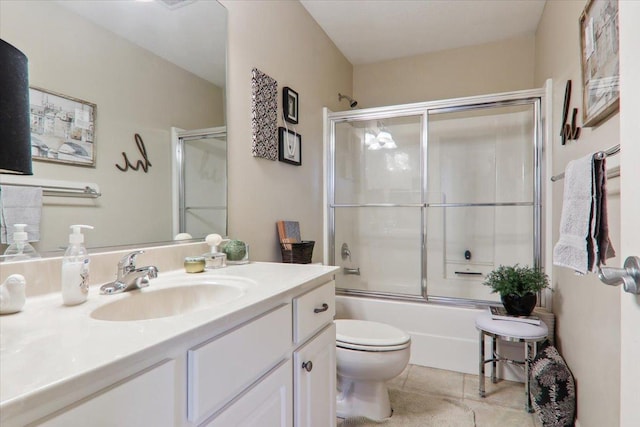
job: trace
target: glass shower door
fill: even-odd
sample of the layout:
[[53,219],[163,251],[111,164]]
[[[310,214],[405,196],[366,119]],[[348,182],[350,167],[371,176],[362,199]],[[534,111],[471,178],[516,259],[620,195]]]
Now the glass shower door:
[[501,265],[541,266],[541,221],[542,217],[541,188],[542,119],[540,91],[517,92],[327,114],[329,131],[327,182],[329,263],[342,267],[336,277],[336,287],[341,293],[451,303],[473,304],[499,299],[483,283],[487,274]]
[[224,236],[227,230],[227,166],[226,129],[223,127],[181,132],[178,139],[177,158],[179,165],[179,199],[178,203],[179,215],[179,232],[188,233],[195,238],[201,238],[211,233],[217,233]]
[[533,101],[523,105],[484,107],[455,112],[433,110],[429,112],[428,137],[427,248],[426,252],[428,297],[461,298],[475,300],[496,300],[500,296],[490,293],[490,289],[482,284],[487,274],[500,265],[535,265],[534,248],[535,178],[534,174],[536,106]]
[[329,193],[329,213],[333,231],[331,245],[334,263],[344,267],[336,276],[336,288],[353,292],[392,294],[421,297],[422,293],[422,247],[423,243],[422,156],[423,115],[388,117],[383,120],[356,118],[335,123],[332,151],[333,167],[331,171],[334,191]]

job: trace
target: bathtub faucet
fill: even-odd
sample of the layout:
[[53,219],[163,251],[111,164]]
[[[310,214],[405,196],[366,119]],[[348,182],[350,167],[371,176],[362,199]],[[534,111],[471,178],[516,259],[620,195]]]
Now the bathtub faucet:
[[343,243],[343,244],[341,247],[341,254],[342,260],[349,259],[350,262],[351,260],[351,253],[347,243]]

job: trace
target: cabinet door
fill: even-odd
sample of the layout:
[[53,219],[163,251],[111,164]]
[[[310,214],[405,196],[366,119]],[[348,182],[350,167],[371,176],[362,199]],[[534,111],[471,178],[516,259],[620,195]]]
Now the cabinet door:
[[292,323],[291,305],[285,305],[249,322],[225,335],[203,344],[188,351],[188,373],[187,412],[189,421],[199,423],[221,409],[224,405],[274,367],[282,360],[289,357],[291,346]]
[[294,418],[296,427],[313,427],[334,426],[336,422],[336,359],[335,324],[330,325],[304,345],[294,352]]
[[227,427],[231,426],[240,427],[292,427],[292,361],[288,360],[278,368],[244,394],[216,417],[203,425],[207,427]]
[[174,377],[175,361],[168,361],[115,386],[42,423],[37,425],[52,427],[68,427],[83,426],[102,427],[125,426],[161,426],[171,427],[175,425],[175,382]]

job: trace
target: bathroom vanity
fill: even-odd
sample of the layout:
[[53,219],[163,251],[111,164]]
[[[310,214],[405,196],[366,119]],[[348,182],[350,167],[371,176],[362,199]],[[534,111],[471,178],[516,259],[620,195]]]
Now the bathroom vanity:
[[99,295],[94,285],[87,303],[72,307],[62,306],[59,292],[29,298],[22,313],[0,317],[0,424],[4,427],[29,425],[62,426],[326,426],[335,424],[335,297],[333,275],[336,268],[317,265],[253,263],[188,275],[182,270],[161,273],[147,288],[115,295]]

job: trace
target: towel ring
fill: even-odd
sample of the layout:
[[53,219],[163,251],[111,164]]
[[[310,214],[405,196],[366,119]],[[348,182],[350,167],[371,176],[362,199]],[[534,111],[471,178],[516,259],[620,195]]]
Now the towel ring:
[[640,258],[636,256],[629,256],[625,261],[624,268],[603,267],[598,269],[598,276],[601,281],[607,285],[616,286],[622,284],[625,292],[631,293],[636,295],[640,294]]

